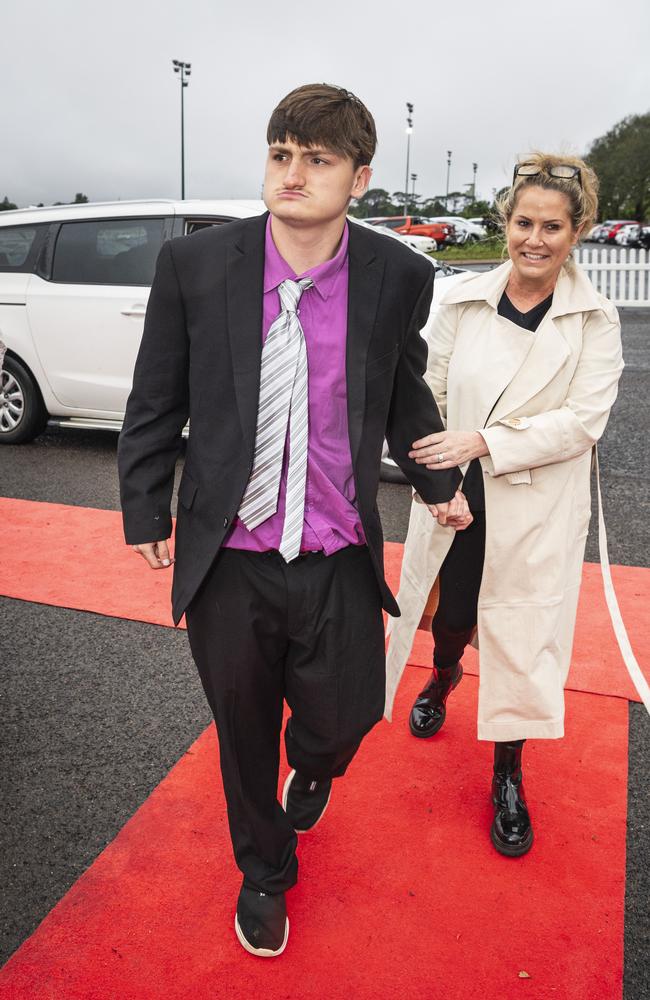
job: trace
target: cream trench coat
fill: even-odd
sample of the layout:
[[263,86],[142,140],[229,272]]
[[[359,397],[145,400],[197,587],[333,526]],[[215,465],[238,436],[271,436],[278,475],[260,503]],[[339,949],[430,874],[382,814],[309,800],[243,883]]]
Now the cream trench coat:
[[[497,306],[513,265],[509,261],[489,272],[469,275],[446,294],[429,335],[429,362],[426,378],[449,430],[481,430],[491,454],[480,459],[484,475],[486,516],[486,553],[478,606],[478,641],[480,652],[478,738],[493,741],[562,737],[564,729],[564,686],[569,669],[585,545],[590,516],[590,451],[605,429],[623,366],[618,311],[596,291],[580,268],[560,271],[551,307],[535,333],[528,332],[497,314]],[[390,719],[395,695],[427,598],[454,537],[454,529],[438,525],[424,504],[413,502],[405,547],[398,601],[403,617],[389,620],[386,715]]]

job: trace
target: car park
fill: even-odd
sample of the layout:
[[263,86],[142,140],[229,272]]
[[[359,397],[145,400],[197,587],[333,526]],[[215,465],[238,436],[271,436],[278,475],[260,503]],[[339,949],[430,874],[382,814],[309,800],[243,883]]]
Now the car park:
[[[0,372],[0,443],[15,444],[31,441],[49,424],[68,428],[120,430],[143,329],[145,312],[159,250],[165,240],[261,213],[266,208],[261,201],[151,201],[67,205],[8,211],[0,214],[0,353],[7,348]],[[400,235],[388,229],[387,237],[403,241]],[[440,267],[425,253],[424,257],[440,272]]]

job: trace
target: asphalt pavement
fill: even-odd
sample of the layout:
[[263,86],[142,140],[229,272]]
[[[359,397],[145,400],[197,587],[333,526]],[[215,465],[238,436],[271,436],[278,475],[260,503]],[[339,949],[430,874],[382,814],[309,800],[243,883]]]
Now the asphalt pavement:
[[[0,598],[2,749],[1,880],[2,962],[12,953],[99,854],[210,721],[184,633],[162,627]],[[619,398],[600,448],[604,499],[612,562],[640,566],[650,565],[649,433],[650,427],[650,309],[621,311],[626,365]],[[30,445],[0,449],[0,495],[115,510],[120,508],[115,462],[116,434],[51,429]],[[625,1000],[650,998],[648,901],[650,897],[648,766],[650,759],[650,720],[641,705],[630,705],[625,953]],[[410,504],[409,487],[382,483],[378,500],[387,541],[404,541]],[[588,541],[587,560],[598,561],[594,531]],[[2,551],[3,571],[11,573],[11,553]]]

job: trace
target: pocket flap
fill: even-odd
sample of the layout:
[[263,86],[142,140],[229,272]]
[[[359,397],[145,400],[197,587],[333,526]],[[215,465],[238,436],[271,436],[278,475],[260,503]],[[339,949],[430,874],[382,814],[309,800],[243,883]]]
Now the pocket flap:
[[182,476],[178,491],[178,500],[186,509],[190,509],[194,501],[198,489],[197,485],[185,471]]
[[519,471],[506,474],[506,478],[509,483],[513,485],[522,484],[532,484],[532,479],[530,470],[521,470]]

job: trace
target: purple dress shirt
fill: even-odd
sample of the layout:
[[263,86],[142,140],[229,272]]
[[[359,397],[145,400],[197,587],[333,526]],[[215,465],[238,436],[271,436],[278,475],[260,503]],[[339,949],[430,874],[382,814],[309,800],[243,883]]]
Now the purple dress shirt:
[[[346,224],[339,249],[333,258],[297,276],[279,253],[273,241],[270,216],[266,228],[262,338],[263,344],[273,322],[280,312],[278,287],[283,280],[311,277],[315,285],[303,292],[299,305],[300,322],[304,333],[308,360],[309,428],[305,510],[301,551],[323,551],[327,556],[346,546],[364,544],[365,538],[355,501],[356,495],[348,433],[346,367],[348,284],[348,228]],[[288,448],[285,452],[277,512],[250,532],[237,517],[223,544],[227,547],[260,552],[279,549],[284,521]]]

